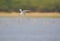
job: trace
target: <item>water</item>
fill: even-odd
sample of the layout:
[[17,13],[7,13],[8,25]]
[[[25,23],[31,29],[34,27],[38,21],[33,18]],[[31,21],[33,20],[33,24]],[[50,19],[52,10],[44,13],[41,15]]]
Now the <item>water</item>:
[[60,41],[60,18],[30,18],[24,17],[26,18],[22,17],[8,18],[4,17],[6,18],[0,17],[0,41]]

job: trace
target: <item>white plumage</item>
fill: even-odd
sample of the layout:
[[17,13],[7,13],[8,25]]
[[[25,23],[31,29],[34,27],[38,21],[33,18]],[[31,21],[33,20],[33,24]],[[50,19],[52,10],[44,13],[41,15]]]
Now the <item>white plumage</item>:
[[23,15],[27,13],[27,12],[31,10],[25,10],[19,9],[21,15]]

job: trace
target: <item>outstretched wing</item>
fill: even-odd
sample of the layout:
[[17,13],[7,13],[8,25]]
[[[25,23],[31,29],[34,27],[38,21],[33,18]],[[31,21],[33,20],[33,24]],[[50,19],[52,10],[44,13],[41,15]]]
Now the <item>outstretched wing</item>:
[[30,12],[32,10],[23,10],[24,13]]

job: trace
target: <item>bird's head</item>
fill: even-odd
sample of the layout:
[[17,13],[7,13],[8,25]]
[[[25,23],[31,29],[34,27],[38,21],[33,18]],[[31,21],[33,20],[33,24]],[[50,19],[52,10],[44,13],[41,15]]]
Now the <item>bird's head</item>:
[[19,9],[19,11],[22,11],[22,9]]

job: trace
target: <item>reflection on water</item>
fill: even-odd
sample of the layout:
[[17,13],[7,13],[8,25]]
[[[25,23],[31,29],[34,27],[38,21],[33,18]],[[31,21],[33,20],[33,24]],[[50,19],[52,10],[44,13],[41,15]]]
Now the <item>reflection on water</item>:
[[28,18],[24,17],[26,18],[20,17],[22,18],[18,17],[15,17],[17,18],[0,18],[0,41],[60,41],[60,18]]

